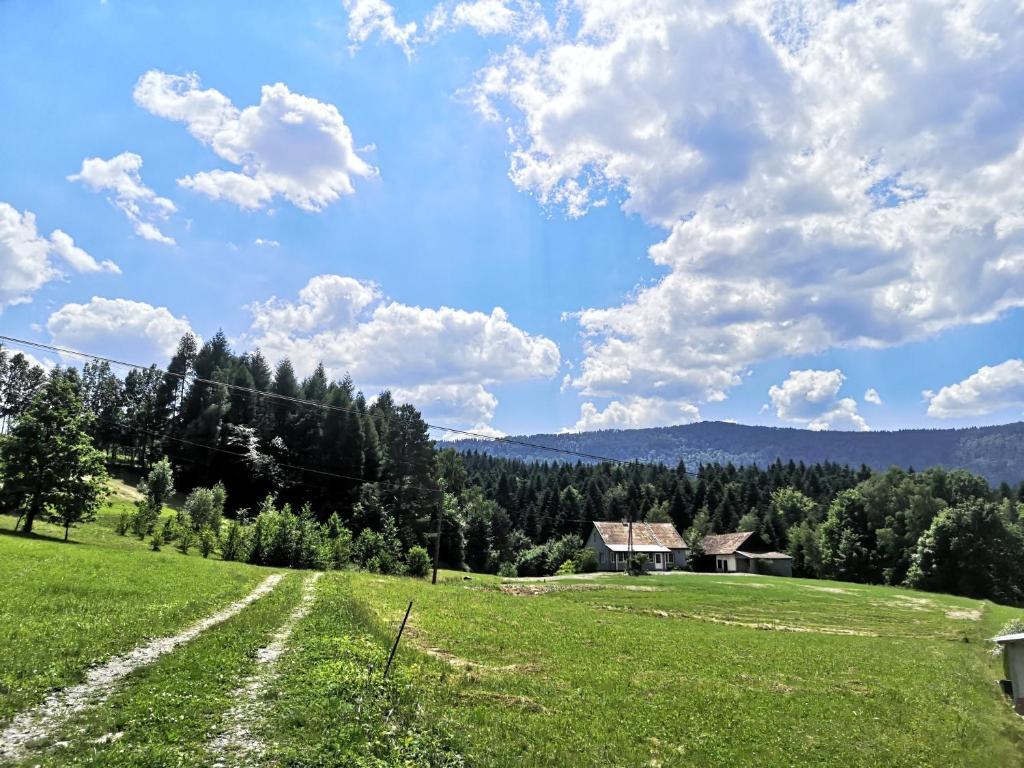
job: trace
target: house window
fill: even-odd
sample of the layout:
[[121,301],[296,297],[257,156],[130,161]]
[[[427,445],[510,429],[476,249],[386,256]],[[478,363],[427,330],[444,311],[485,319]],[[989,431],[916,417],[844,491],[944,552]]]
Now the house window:
[[723,571],[728,571],[728,561],[724,559],[718,559],[717,562],[718,566],[718,570]]
[[669,551],[666,555],[666,563],[669,564],[673,564],[674,562],[674,553]]

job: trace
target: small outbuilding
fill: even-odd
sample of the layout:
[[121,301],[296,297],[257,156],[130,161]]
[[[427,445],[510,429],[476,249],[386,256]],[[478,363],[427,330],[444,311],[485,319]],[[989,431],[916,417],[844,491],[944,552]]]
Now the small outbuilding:
[[767,541],[760,535],[754,532],[737,532],[737,533],[710,535],[702,539],[703,555],[695,563],[695,569],[702,571],[728,573],[733,572],[780,576],[792,576],[792,557],[785,553],[773,551]]
[[660,571],[683,567],[686,563],[688,546],[672,523],[654,523],[640,522],[632,523],[632,546],[629,541],[630,524],[625,522],[595,522],[585,545],[597,553],[598,569],[602,571],[628,571],[628,553],[631,548],[634,555],[644,554],[647,558],[645,570]]
[[1013,702],[1014,707],[1018,714],[1024,715],[1024,632],[996,637],[992,639],[1002,647],[1004,668],[1009,684],[1009,694]]

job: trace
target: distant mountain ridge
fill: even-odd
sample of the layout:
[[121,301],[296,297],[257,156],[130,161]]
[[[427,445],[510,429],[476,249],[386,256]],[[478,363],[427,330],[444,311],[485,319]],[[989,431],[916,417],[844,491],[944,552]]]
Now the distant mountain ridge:
[[[601,431],[567,434],[540,434],[513,438],[552,447],[620,459],[675,464],[682,459],[689,466],[714,462],[764,466],[775,461],[831,462],[882,469],[895,466],[923,469],[934,466],[965,469],[988,478],[989,482],[1017,484],[1024,479],[1024,421],[995,426],[954,429],[914,429],[894,431],[851,432],[816,431],[710,421],[669,427]],[[495,456],[532,461],[577,461],[574,457],[499,441],[462,440],[452,443],[460,451],[477,450]]]

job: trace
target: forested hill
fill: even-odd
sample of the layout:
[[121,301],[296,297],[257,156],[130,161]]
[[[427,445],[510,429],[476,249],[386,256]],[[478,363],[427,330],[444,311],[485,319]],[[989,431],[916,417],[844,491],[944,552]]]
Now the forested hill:
[[[778,459],[809,463],[831,462],[882,469],[895,466],[923,469],[929,467],[962,468],[985,477],[992,483],[1008,482],[1014,485],[1024,479],[1024,422],[980,428],[862,432],[836,432],[740,425],[722,422],[701,422],[692,424],[660,428],[598,431],[574,434],[536,435],[516,438],[543,445],[620,459],[674,464],[683,459],[689,467],[702,463],[756,464],[763,467]],[[532,461],[557,461],[559,454],[508,443],[479,440],[466,440],[453,443],[461,451],[478,450],[496,456]]]

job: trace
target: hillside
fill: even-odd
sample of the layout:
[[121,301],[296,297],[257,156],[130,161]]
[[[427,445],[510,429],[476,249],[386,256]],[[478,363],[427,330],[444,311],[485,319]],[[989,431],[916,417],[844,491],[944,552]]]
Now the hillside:
[[[703,422],[660,428],[598,431],[574,434],[541,434],[516,438],[542,445],[620,459],[673,464],[684,461],[689,465],[714,462],[764,466],[778,459],[809,463],[830,462],[883,469],[894,466],[922,469],[933,466],[965,469],[983,476],[995,485],[1004,481],[1015,485],[1024,479],[1024,421],[999,426],[955,429],[882,431],[872,432],[833,432],[732,424],[723,422]],[[453,443],[460,451],[478,450],[499,457],[536,461],[559,460],[557,453],[506,443],[483,440],[464,440]]]
[[[0,518],[0,616],[18,616],[0,628],[0,765],[249,765],[290,766],[339,765],[481,767],[651,765],[979,766],[1016,764],[1024,741],[1024,727],[993,683],[1002,670],[986,639],[1021,612],[984,601],[860,584],[714,574],[528,580],[449,572],[438,582],[353,571],[305,574],[160,551],[112,530],[125,501],[117,500],[64,544],[61,530],[42,522],[37,536],[11,536],[12,518]],[[412,612],[389,678],[381,676],[394,634],[411,599]]]

